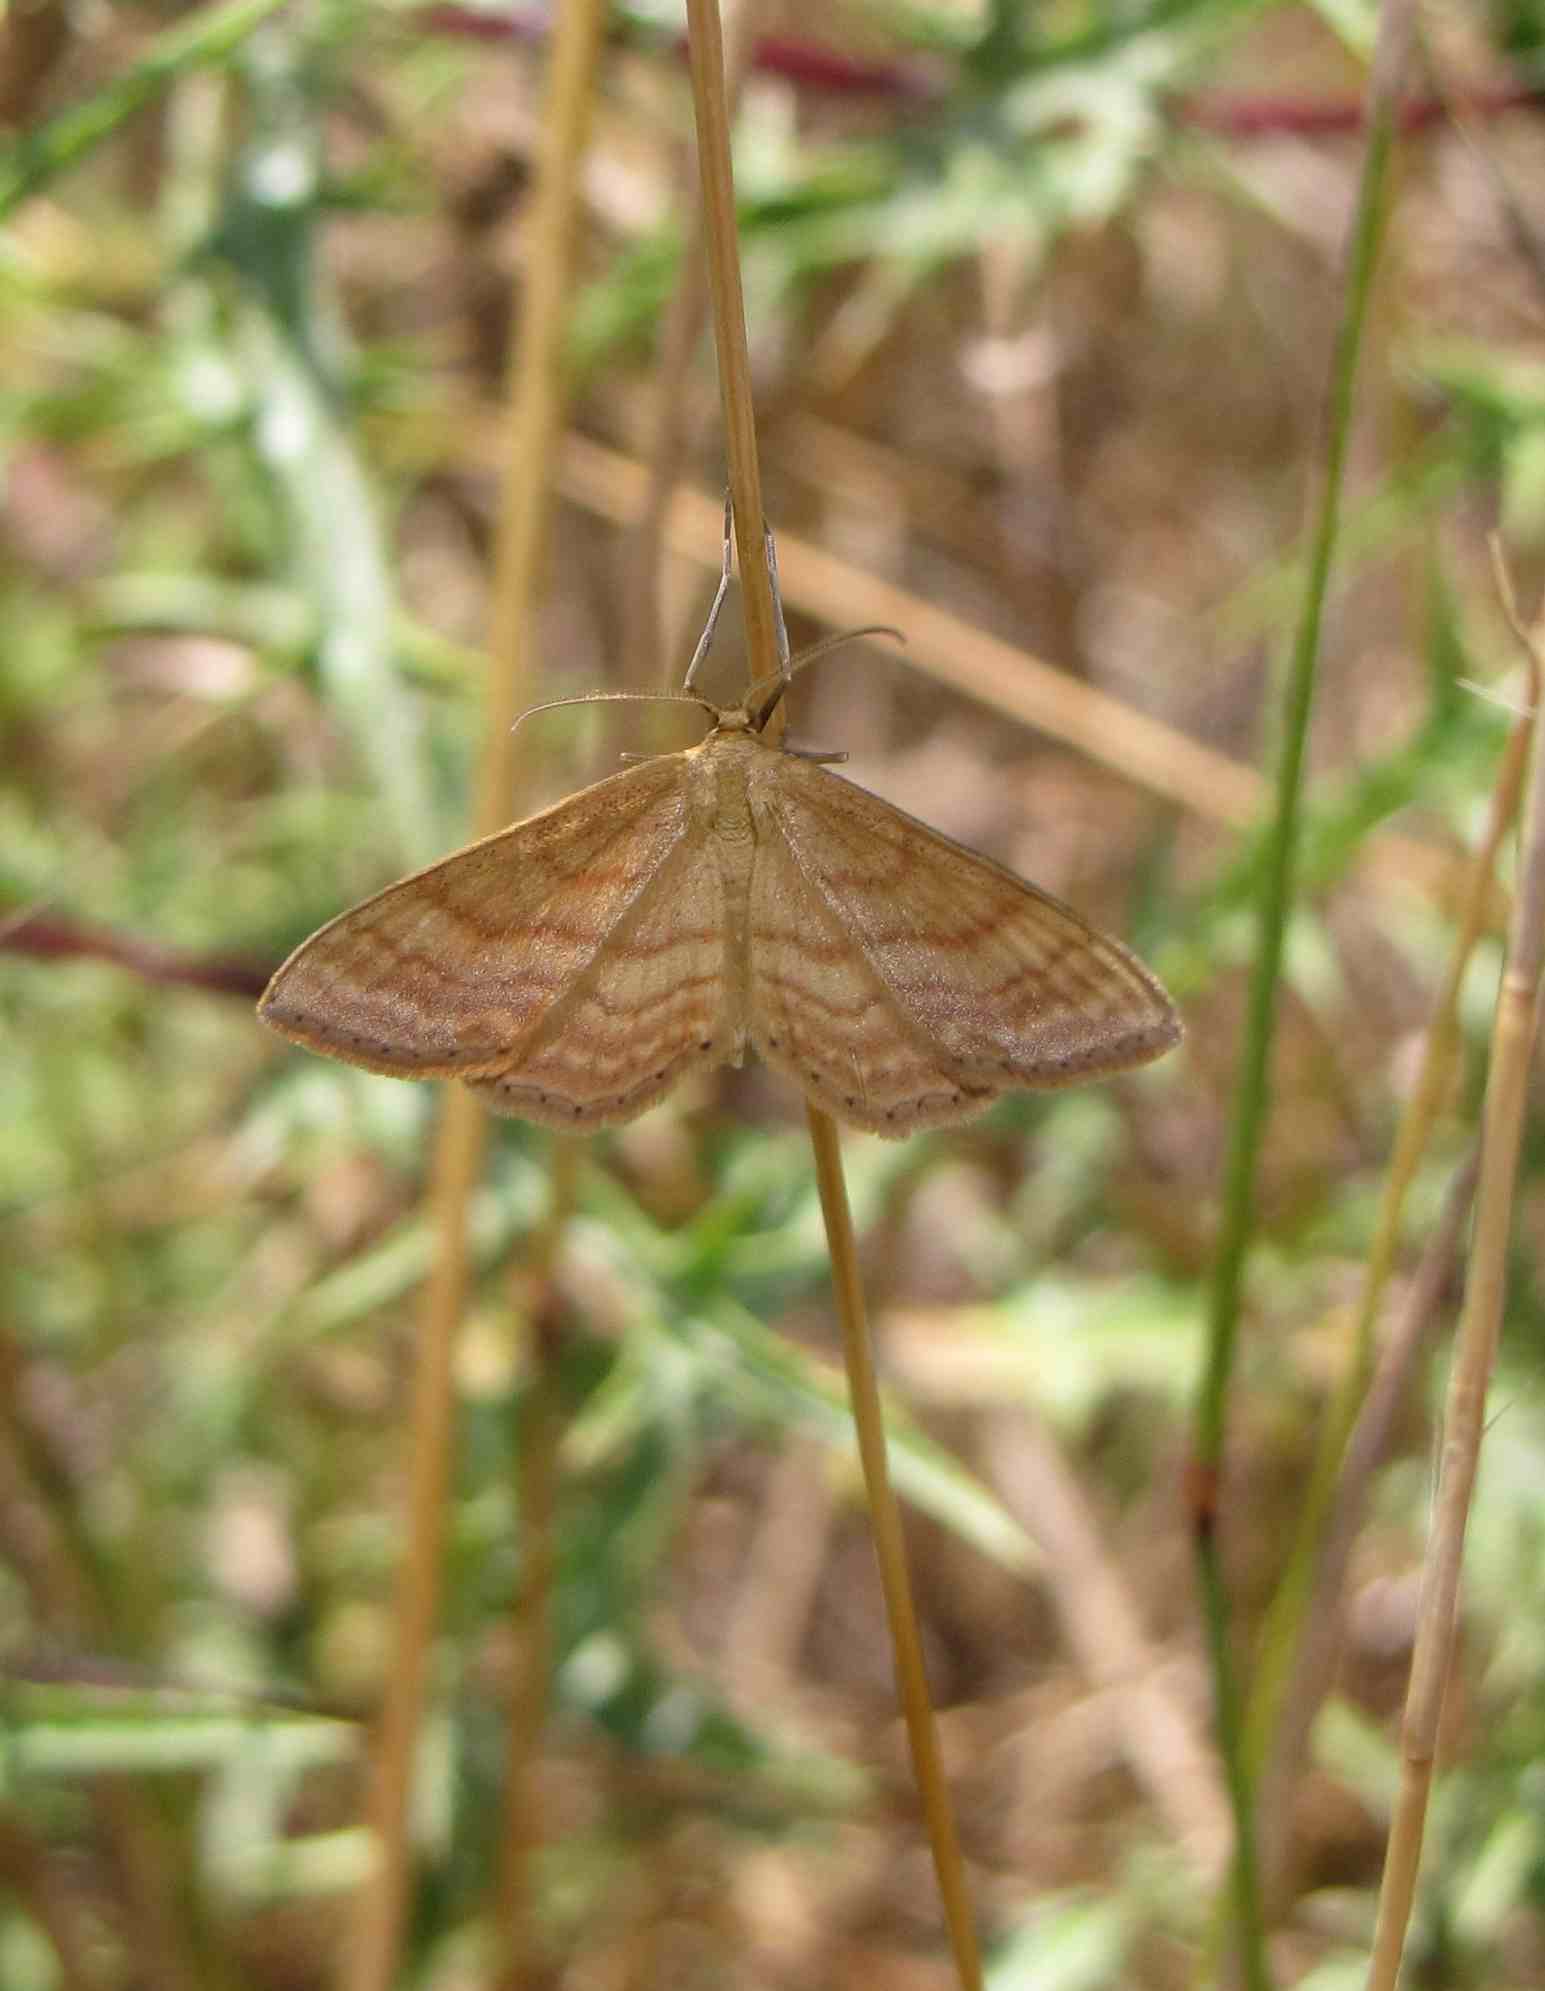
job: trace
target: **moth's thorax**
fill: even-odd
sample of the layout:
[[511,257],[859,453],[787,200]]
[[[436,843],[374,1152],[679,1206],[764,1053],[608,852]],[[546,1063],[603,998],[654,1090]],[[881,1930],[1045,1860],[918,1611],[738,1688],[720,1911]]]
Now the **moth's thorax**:
[[727,870],[738,870],[737,853],[745,851],[748,864],[754,833],[751,798],[753,769],[772,749],[746,726],[733,723],[744,716],[733,712],[693,751],[693,810],[729,861]]
[[747,725],[732,722],[745,716],[736,712],[724,718],[687,759],[690,773],[688,791],[693,833],[704,837],[717,867],[721,896],[721,916],[727,941],[724,975],[731,995],[727,1006],[734,1020],[733,1062],[739,1063],[747,1040],[746,1008],[750,982],[750,902],[757,832],[752,799],[756,772],[774,751]]

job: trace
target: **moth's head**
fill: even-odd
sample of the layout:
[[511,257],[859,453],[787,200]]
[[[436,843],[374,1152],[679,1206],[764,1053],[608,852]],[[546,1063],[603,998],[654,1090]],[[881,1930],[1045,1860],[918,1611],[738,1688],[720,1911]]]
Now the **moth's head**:
[[718,706],[696,694],[689,694],[712,715],[714,735],[760,735],[780,702],[788,685],[788,677],[781,672],[751,683],[737,704],[729,707]]
[[754,681],[748,687],[740,704],[728,711],[720,711],[717,723],[720,730],[762,733],[789,687],[791,668],[785,667],[773,675]]

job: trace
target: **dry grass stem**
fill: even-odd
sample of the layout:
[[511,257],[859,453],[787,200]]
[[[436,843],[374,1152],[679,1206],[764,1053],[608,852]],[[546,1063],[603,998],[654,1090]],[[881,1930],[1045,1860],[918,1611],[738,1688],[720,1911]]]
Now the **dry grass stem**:
[[[30,1596],[37,1618],[57,1640],[109,1650],[123,1649],[116,1633],[113,1599],[104,1595],[67,1500],[55,1496],[56,1474],[31,1440],[31,1425],[18,1400],[23,1354],[8,1335],[0,1334],[0,1547]],[[137,1784],[119,1779],[97,1779],[90,1790],[90,1804],[113,1855],[127,1942],[168,1991],[215,1991],[185,1919],[179,1875],[186,1870],[187,1854],[175,1828]],[[26,1846],[18,1839],[10,1850],[21,1858]],[[45,1924],[52,1929],[57,1916],[52,1910]]]
[[102,1635],[107,1617],[66,1500],[53,1498],[54,1473],[47,1458],[39,1459],[30,1424],[19,1401],[23,1364],[22,1352],[0,1327],[0,1552],[29,1595],[40,1623],[50,1626],[56,1635],[76,1639]]
[[[1205,820],[1245,829],[1258,822],[1268,787],[1259,771],[1086,684],[1054,664],[795,534],[779,533],[780,588],[789,607],[838,629],[871,624],[904,629],[908,640],[900,661],[976,703],[1037,730]],[[571,430],[564,438],[556,477],[565,498],[596,515],[630,528],[644,516],[649,500],[651,471],[636,459]],[[1367,836],[1356,854],[1357,872],[1367,882],[1407,891],[1418,889],[1445,903],[1462,898],[1465,862],[1437,846],[1382,828]],[[667,513],[665,543],[671,552],[711,569],[718,565],[723,497],[677,487]],[[488,423],[481,414],[466,412],[452,453],[464,462],[486,460]],[[399,426],[399,450],[419,461],[444,454],[439,432],[421,445]],[[1497,920],[1504,902],[1494,892],[1487,917]]]
[[771,580],[764,555],[764,525],[750,364],[745,325],[722,35],[716,0],[688,0],[688,55],[697,133],[703,225],[719,375],[747,655],[748,682],[773,674],[778,658]]
[[575,1204],[581,1143],[559,1136],[552,1143],[551,1204],[541,1232],[517,1276],[522,1290],[516,1308],[527,1320],[529,1371],[521,1417],[517,1513],[523,1547],[523,1578],[517,1603],[516,1673],[510,1696],[503,1796],[504,1811],[496,1919],[507,1991],[529,1982],[537,1965],[531,1881],[532,1858],[541,1841],[535,1783],[536,1760],[547,1718],[554,1651],[553,1603],[557,1560],[556,1531],[562,1421],[559,1368],[562,1339],[560,1302],[553,1281],[554,1260]]
[[[1170,802],[1213,821],[1244,829],[1258,822],[1268,787],[1260,773],[1071,676],[1067,671],[795,535],[779,534],[779,582],[788,605],[835,628],[874,624],[900,628],[907,634],[901,662],[975,702],[1046,734]],[[637,461],[572,432],[564,438],[558,479],[566,498],[623,525],[637,519],[647,501],[647,471]],[[1462,870],[1448,853],[1391,831],[1368,837],[1357,857],[1362,877],[1448,899],[1461,889]],[[723,500],[678,488],[667,521],[670,548],[708,565],[717,562]],[[468,446],[478,448],[475,429]]]
[[1090,1684],[1111,1694],[1122,1753],[1172,1839],[1208,1887],[1222,1880],[1233,1838],[1229,1810],[1210,1746],[1189,1712],[1163,1684],[1161,1657],[1148,1636],[1129,1588],[1106,1550],[1097,1520],[1050,1433],[1028,1409],[989,1421],[985,1441],[993,1482],[1045,1552],[1044,1572],[1064,1635]]
[[806,1106],[820,1196],[832,1260],[833,1278],[854,1418],[909,1744],[946,1916],[957,1975],[963,1991],[981,1991],[983,1977],[974,1918],[940,1748],[908,1573],[900,1512],[889,1477],[882,1408],[841,1161],[840,1139],[833,1121],[812,1106]]
[[749,1700],[787,1692],[797,1672],[799,1653],[810,1623],[831,1544],[835,1493],[825,1465],[829,1449],[818,1440],[793,1437],[774,1467],[753,1537],[744,1556],[736,1600],[722,1654],[724,1677],[746,1683]]
[[[903,661],[962,694],[1061,740],[1164,797],[1241,827],[1256,821],[1265,788],[1258,773],[1085,685],[1060,669],[795,535],[782,533],[778,541],[780,583],[787,604],[836,628],[873,624],[901,628],[907,637]],[[559,476],[566,497],[623,523],[637,516],[647,497],[647,473],[636,461],[572,433],[565,438]],[[669,544],[706,562],[717,556],[721,502],[704,493],[678,489],[668,521]]]
[[1456,1170],[1407,1295],[1381,1352],[1341,1458],[1333,1504],[1326,1519],[1288,1690],[1273,1729],[1271,1757],[1259,1784],[1263,1886],[1269,1913],[1281,1904],[1286,1879],[1292,1782],[1307,1758],[1313,1722],[1333,1682],[1343,1637],[1345,1585],[1353,1551],[1360,1536],[1373,1477],[1389,1456],[1393,1435],[1421,1359],[1436,1334],[1445,1297],[1455,1275],[1475,1184],[1479,1156],[1473,1152]]
[[[531,671],[526,636],[536,595],[549,501],[548,467],[562,423],[562,335],[571,283],[581,155],[587,132],[604,17],[598,0],[575,0],[560,13],[552,51],[548,101],[513,360],[503,488],[490,606],[490,661],[475,817],[478,834],[492,833],[507,820],[510,805],[511,727],[530,696]],[[452,1353],[467,1286],[466,1229],[468,1202],[480,1171],[487,1133],[483,1113],[470,1094],[453,1086],[445,1102],[432,1175],[436,1259],[421,1307],[410,1433],[408,1542],[398,1595],[393,1661],[389,1670],[375,1759],[370,1818],[377,1843],[377,1869],[365,1892],[341,1971],[344,1991],[386,1991],[394,1980],[409,1876],[408,1809],[414,1751],[422,1721],[444,1543],[452,1422]]]
[[[982,1969],[953,1814],[942,1765],[907,1572],[900,1521],[887,1470],[884,1430],[835,1123],[811,1103],[807,1115],[832,1261],[856,1426],[909,1739],[962,1991],[981,1991]],[[762,545],[763,511],[742,292],[721,36],[716,0],[688,0],[689,45],[713,312],[742,588],[749,679],[771,674],[778,662],[771,579]]]
[[[1545,755],[1539,751],[1537,726],[1520,870],[1505,967],[1496,1008],[1482,1132],[1479,1185],[1464,1304],[1445,1409],[1440,1465],[1401,1740],[1402,1772],[1386,1858],[1369,1979],[1370,1991],[1394,1991],[1414,1897],[1443,1705],[1455,1641],[1463,1546],[1484,1428],[1485,1408],[1506,1295],[1507,1255],[1545,943]],[[1539,682],[1538,643],[1525,640]]]
[[[1403,1235],[1406,1198],[1441,1112],[1460,1044],[1459,996],[1472,953],[1489,920],[1497,852],[1517,813],[1527,766],[1532,721],[1524,718],[1512,728],[1500,763],[1485,832],[1470,864],[1458,932],[1433,1008],[1417,1079],[1401,1117],[1351,1329],[1348,1360],[1324,1426],[1289,1562],[1269,1614],[1249,1714],[1251,1758],[1260,1770],[1270,1757],[1267,1783],[1280,1791],[1300,1759],[1311,1719],[1326,1686],[1324,1654],[1339,1618],[1340,1588],[1346,1556],[1330,1554],[1330,1509],[1360,1504],[1361,1491],[1347,1486],[1348,1445],[1362,1410],[1375,1360],[1375,1328]],[[1268,1800],[1261,1807],[1263,1822],[1281,1815]]]
[[[673,494],[682,477],[693,440],[695,402],[686,387],[709,302],[705,228],[700,210],[694,209],[694,224],[680,260],[675,289],[666,308],[659,343],[660,356],[651,381],[653,436],[648,455],[648,494],[644,509],[629,533],[624,594],[632,610],[630,684],[637,688],[674,687],[678,668],[665,627],[663,582],[667,557],[666,530]],[[727,102],[732,116],[752,53],[760,7],[757,0],[742,0],[729,14],[725,53]]]
[[395,1598],[392,1653],[372,1755],[368,1821],[375,1840],[376,1865],[362,1896],[341,1960],[342,1991],[385,1991],[394,1982],[403,1913],[410,1875],[408,1816],[414,1758],[426,1700],[429,1661],[437,1613],[453,1431],[452,1367],[456,1329],[463,1311],[468,1280],[465,1232],[467,1207],[481,1169],[485,1140],[484,1116],[470,1094],[452,1086],[444,1101],[431,1171],[431,1216],[437,1248],[420,1306],[408,1434],[407,1542]]

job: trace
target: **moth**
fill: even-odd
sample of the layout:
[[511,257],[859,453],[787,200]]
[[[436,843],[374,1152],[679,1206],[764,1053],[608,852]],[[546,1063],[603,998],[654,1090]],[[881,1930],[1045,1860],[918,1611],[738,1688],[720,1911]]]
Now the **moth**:
[[1143,963],[1064,904],[765,734],[787,680],[731,709],[684,691],[713,721],[699,745],[642,761],[420,871],[342,914],[302,944],[275,974],[258,1008],[263,1021],[291,1041],[381,1074],[463,1080],[491,1110],[574,1132],[628,1121],[691,1073],[743,1061],[748,1046],[838,1120],[888,1137],[969,1118],[1007,1090],[1057,1087],[1124,1071],[1163,1055],[1183,1034],[1174,1004]]

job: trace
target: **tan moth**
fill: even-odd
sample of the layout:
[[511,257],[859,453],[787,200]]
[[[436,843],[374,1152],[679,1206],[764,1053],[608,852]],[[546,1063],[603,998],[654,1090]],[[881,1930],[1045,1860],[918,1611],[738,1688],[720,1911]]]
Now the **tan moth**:
[[297,1043],[382,1074],[464,1080],[492,1110],[575,1131],[626,1121],[648,1108],[691,1071],[741,1063],[748,1045],[837,1119],[887,1136],[967,1118],[1007,1090],[1048,1088],[1112,1074],[1156,1059],[1182,1036],[1177,1011],[1156,979],[1129,951],[1050,896],[763,733],[788,681],[780,675],[770,695],[727,710],[686,692],[715,722],[699,745],[634,764],[512,827],[463,849],[344,913],[302,944],[274,976],[258,1008],[263,1021]]

